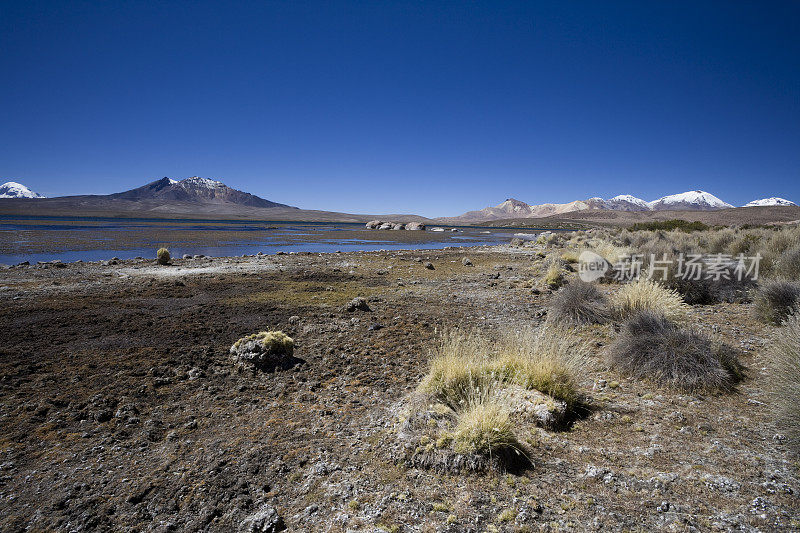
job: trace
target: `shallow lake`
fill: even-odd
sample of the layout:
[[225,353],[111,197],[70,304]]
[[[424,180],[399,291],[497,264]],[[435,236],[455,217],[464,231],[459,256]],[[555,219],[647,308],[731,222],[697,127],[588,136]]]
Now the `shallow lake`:
[[470,246],[506,243],[515,237],[534,238],[540,230],[525,228],[524,233],[508,228],[429,226],[427,231],[367,230],[362,223],[328,223],[261,221],[201,220],[90,217],[82,218],[29,216],[0,216],[0,264],[14,264],[24,261],[48,261],[57,259],[65,262],[106,260],[112,258],[154,257],[157,248],[166,246],[176,258],[184,255],[228,256],[251,255],[258,253],[361,251],[408,249],[439,249],[451,246]]

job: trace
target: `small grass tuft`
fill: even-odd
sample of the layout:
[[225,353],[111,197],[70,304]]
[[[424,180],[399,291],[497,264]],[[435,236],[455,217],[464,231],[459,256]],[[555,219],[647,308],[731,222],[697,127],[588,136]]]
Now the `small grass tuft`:
[[168,249],[164,247],[157,250],[157,263],[160,265],[168,265],[171,258],[170,253]]
[[544,278],[544,282],[547,287],[551,289],[556,289],[560,287],[564,284],[564,276],[563,271],[560,265],[556,263],[554,263],[549,266],[547,270]]

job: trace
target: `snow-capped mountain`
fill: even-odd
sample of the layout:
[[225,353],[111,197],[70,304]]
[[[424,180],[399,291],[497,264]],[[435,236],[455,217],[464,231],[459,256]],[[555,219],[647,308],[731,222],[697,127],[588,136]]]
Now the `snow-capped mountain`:
[[723,201],[717,197],[709,193],[697,190],[667,196],[647,203],[651,210],[709,210],[731,208],[734,206]]
[[157,180],[138,188],[108,196],[113,199],[138,201],[145,200],[153,200],[174,201],[209,204],[225,204],[229,203],[253,207],[291,207],[286,205],[270,201],[248,193],[231,188],[219,181],[195,176],[178,181],[167,177]]
[[744,207],[772,206],[797,206],[797,204],[791,201],[781,198],[776,197],[767,198],[758,200],[751,201],[743,206]]
[[[534,205],[530,205],[519,200],[509,199],[495,207],[488,207],[481,210],[468,212],[456,217],[444,217],[436,220],[444,222],[473,222],[515,218],[536,218],[552,216],[570,212],[586,210],[639,211],[686,210],[713,210],[730,208],[734,207],[711,194],[703,191],[691,191],[668,196],[649,202],[629,194],[622,194],[607,200],[597,197],[560,204],[549,203]],[[789,205],[787,204],[769,204],[773,205]]]
[[624,211],[646,211],[650,210],[648,203],[644,200],[628,194],[622,194],[605,201],[606,205],[608,209]]
[[31,190],[27,187],[17,182],[10,181],[0,185],[0,198],[43,198],[45,197]]

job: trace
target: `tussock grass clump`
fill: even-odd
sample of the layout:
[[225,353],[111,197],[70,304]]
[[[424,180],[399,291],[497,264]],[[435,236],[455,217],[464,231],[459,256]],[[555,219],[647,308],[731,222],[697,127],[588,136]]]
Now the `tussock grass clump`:
[[604,240],[594,243],[593,250],[599,255],[608,261],[612,265],[622,260],[622,258],[630,255],[631,250],[623,246],[619,246]]
[[171,258],[170,253],[168,249],[164,247],[157,250],[157,263],[160,265],[165,265],[169,264]]
[[756,318],[764,322],[779,325],[800,305],[800,285],[784,280],[768,280],[760,283],[759,288],[753,292],[753,313]]
[[471,400],[475,390],[487,390],[496,385],[513,384],[529,389],[535,389],[567,404],[570,409],[579,401],[579,396],[576,378],[588,360],[586,347],[572,335],[555,327],[549,326],[532,333],[518,334],[507,334],[494,343],[484,336],[453,331],[445,334],[430,364],[430,370],[418,387],[418,391],[433,396],[456,411],[463,409]]
[[769,385],[772,407],[779,428],[787,433],[791,440],[791,445],[796,451],[800,451],[800,315],[795,314],[787,320],[785,326],[775,333],[771,348],[768,352]]
[[[491,339],[476,332],[449,331],[444,334],[430,365],[430,370],[418,387],[408,419],[410,427],[426,427],[424,447],[415,446],[412,464],[437,465],[447,468],[480,470],[495,462],[505,468],[521,467],[530,463],[525,451],[515,432],[517,425],[530,423],[528,406],[543,405],[551,415],[538,414],[538,423],[561,427],[579,413],[580,397],[576,378],[588,361],[587,348],[566,332],[551,326],[529,333],[507,333],[497,339]],[[521,403],[519,393],[525,394],[525,390],[536,390],[549,396],[530,393]],[[538,398],[539,404],[531,404],[530,397]],[[433,429],[439,435],[428,436]],[[457,457],[447,455],[455,451]]]
[[554,262],[549,265],[544,278],[544,282],[547,287],[551,289],[556,289],[562,286],[565,280],[562,268],[560,264]]
[[614,314],[622,319],[627,318],[639,312],[646,311],[662,314],[669,319],[676,320],[684,318],[688,309],[681,296],[678,292],[668,289],[653,281],[641,278],[637,281],[625,285],[613,295],[611,300]]
[[548,316],[551,320],[560,323],[582,324],[605,323],[610,317],[609,307],[607,299],[594,285],[581,281],[570,284],[559,290],[552,303]]
[[783,251],[776,261],[774,270],[776,275],[793,280],[800,280],[800,244]]
[[580,397],[577,380],[588,361],[587,349],[585,345],[568,331],[555,326],[548,326],[535,333],[507,334],[498,344],[498,350],[488,365],[489,372],[501,381],[518,385],[527,389],[535,389],[565,403],[570,411],[579,403]]
[[253,343],[258,345],[262,351],[269,353],[276,353],[292,355],[294,347],[294,343],[293,339],[281,331],[276,331],[264,331],[241,338],[232,345],[232,350],[237,350],[248,343]]
[[574,249],[564,250],[561,255],[561,259],[571,264],[577,263],[579,260],[579,251]]
[[[488,373],[486,345],[475,339],[469,339],[456,334],[446,335],[438,354],[431,360],[429,372],[418,387],[419,391],[434,396],[447,406],[456,409],[463,406],[470,396],[471,391],[477,388],[487,387],[492,382],[492,376]],[[459,348],[474,348],[480,351],[459,351]]]
[[716,348],[711,340],[693,331],[681,328],[661,315],[650,312],[640,312],[625,323],[618,337],[609,348],[609,356],[611,367],[639,379],[645,379],[661,385],[689,391],[700,390],[726,390],[731,388],[741,372],[736,356],[730,351]]
[[470,401],[464,410],[457,414],[455,429],[451,433],[454,449],[457,453],[467,453],[490,454],[505,451],[514,451],[521,452],[523,447],[516,437],[508,409],[497,400],[486,394],[482,394]]

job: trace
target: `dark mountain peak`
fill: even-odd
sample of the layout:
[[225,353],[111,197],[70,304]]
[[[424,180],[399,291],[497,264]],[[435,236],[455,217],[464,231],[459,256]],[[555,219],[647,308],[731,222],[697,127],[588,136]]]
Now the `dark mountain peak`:
[[228,187],[220,181],[195,176],[179,181],[166,177],[154,181],[140,187],[119,193],[109,195],[109,198],[134,201],[149,200],[174,201],[207,204],[235,204],[253,207],[292,207],[287,205],[270,201],[251,194]]

